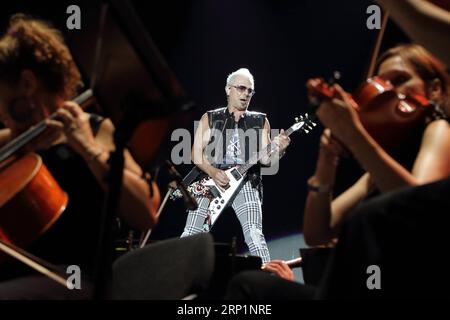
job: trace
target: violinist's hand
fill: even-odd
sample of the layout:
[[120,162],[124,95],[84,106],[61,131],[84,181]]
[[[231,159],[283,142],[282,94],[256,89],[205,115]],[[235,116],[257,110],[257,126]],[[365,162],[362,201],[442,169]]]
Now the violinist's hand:
[[331,100],[324,100],[320,105],[316,113],[318,117],[325,127],[329,128],[334,136],[347,147],[350,148],[356,137],[362,130],[364,130],[355,107],[356,107],[355,103],[339,85],[335,84],[334,88],[336,91],[336,97]]
[[279,260],[273,260],[263,264],[263,265],[261,269],[264,271],[272,273],[286,280],[290,281],[294,281],[295,277],[293,272],[289,266],[287,265],[285,261]]
[[326,128],[323,132],[320,139],[320,152],[327,158],[337,163],[340,157],[348,155],[347,151],[343,145],[339,141],[333,137],[329,128]]
[[79,105],[72,101],[68,101],[63,104],[63,107],[57,110],[57,117],[63,125],[63,130],[67,139],[67,143],[78,153],[85,158],[88,157],[93,157],[96,153],[102,152],[102,148],[98,144],[95,139],[90,125],[89,114],[83,111]]

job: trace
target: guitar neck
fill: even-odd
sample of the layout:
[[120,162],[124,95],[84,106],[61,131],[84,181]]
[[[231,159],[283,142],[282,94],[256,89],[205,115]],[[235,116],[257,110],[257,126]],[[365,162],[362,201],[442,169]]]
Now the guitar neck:
[[[238,169],[239,173],[242,175],[246,174],[246,172],[266,155],[271,155],[274,149],[274,143],[272,142],[267,145],[260,151],[252,156],[246,164],[241,165]],[[288,137],[295,131],[292,126],[290,128],[285,131],[284,135]]]

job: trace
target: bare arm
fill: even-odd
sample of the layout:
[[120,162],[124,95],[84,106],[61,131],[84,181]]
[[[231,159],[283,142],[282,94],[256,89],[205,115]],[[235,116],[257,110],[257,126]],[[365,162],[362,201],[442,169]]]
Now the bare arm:
[[[309,183],[315,186],[330,186],[329,192],[322,192],[310,191],[307,196],[304,214],[304,220],[303,231],[306,243],[309,245],[324,245],[337,236],[340,227],[345,218],[349,215],[352,209],[367,195],[370,190],[370,176],[366,173],[351,187],[334,200],[332,198],[332,189],[335,179],[337,163],[337,152],[338,147],[334,141],[329,138],[329,131],[326,131],[321,139],[321,146],[317,163],[315,174],[310,178]],[[336,152],[330,152],[334,149]]]
[[412,173],[416,180],[416,183],[421,184],[438,180],[450,175],[450,126],[446,120],[437,120],[429,124],[424,132],[420,149],[413,167]]
[[[438,120],[427,126],[421,146],[419,155],[415,161],[413,173],[408,171],[388,154],[369,134],[363,126],[356,112],[341,88],[337,84],[335,87],[341,98],[330,101],[324,101],[319,108],[317,114],[321,120],[352,153],[364,169],[369,172],[374,183],[383,193],[399,188],[421,184],[447,177],[450,173],[450,161],[448,149],[448,142],[450,138],[450,131],[448,123],[444,120]],[[434,162],[439,163],[439,167],[435,166]]]
[[208,122],[208,118],[207,114],[204,114],[201,119],[198,127],[195,134],[194,141],[192,149],[192,157],[193,163],[212,178],[218,185],[222,187],[228,185],[229,179],[223,171],[216,168],[211,165],[208,160],[205,154],[205,149],[209,141],[211,133]]
[[423,184],[444,178],[450,174],[450,153],[449,149],[450,141],[450,128],[448,124],[445,120],[438,120],[428,125],[424,133],[419,153],[415,161],[412,173],[407,170],[397,162],[385,151],[381,148],[365,130],[354,136],[351,143],[349,143],[349,147],[359,162],[367,171],[371,173],[371,177],[382,192],[390,191],[398,188]]
[[[107,190],[108,186],[105,180],[106,175],[109,173],[109,166],[108,161],[110,152],[115,149],[113,138],[114,127],[111,121],[107,119],[102,122],[96,136],[93,135],[89,120],[90,116],[81,109],[80,106],[73,102],[65,102],[62,108],[58,109],[57,113],[59,117],[58,121],[51,120],[49,124],[64,131],[67,142],[86,162],[95,178],[103,189]],[[151,201],[150,194],[150,189],[147,183],[142,177],[142,171],[127,151],[124,154],[125,159],[122,186],[119,202],[118,213],[133,227],[142,230],[150,229],[156,222],[156,214],[158,203]]]
[[[266,117],[265,121],[262,134],[262,149],[264,149],[267,145],[271,143],[270,134],[270,124],[267,118]],[[269,156],[268,155],[264,155],[261,159],[260,162],[262,165],[269,166],[271,165],[271,160]]]
[[[124,166],[122,186],[118,209],[119,215],[123,218],[133,227],[141,230],[145,230],[153,227],[156,223],[156,215],[158,203],[152,200],[149,184],[142,178],[142,171],[140,167],[134,160],[128,150],[124,150],[124,155],[125,161]],[[114,146],[112,138],[114,127],[111,121],[107,119],[103,121],[95,138],[95,143],[81,153],[98,182],[105,191],[108,187],[105,178],[109,170],[108,160],[110,152],[114,151]],[[159,190],[152,190],[155,192],[154,197],[159,196]]]
[[194,164],[198,167],[204,172],[210,176],[212,176],[213,170],[217,169],[210,164],[205,155],[204,151],[209,141],[211,133],[208,123],[208,117],[206,113],[202,116],[199,125],[195,133],[193,146],[192,149],[192,160]]
[[440,8],[432,3],[422,0],[377,0],[389,13],[405,32],[415,41],[421,44],[427,48],[450,67],[450,43],[449,39],[450,29],[450,12]]
[[366,197],[370,189],[370,176],[366,173],[351,187],[333,200],[331,194],[311,192],[309,192],[307,197],[304,216],[304,223],[303,230],[305,242],[311,246],[315,246],[328,244],[331,240],[337,237],[342,224],[351,213],[353,208]]

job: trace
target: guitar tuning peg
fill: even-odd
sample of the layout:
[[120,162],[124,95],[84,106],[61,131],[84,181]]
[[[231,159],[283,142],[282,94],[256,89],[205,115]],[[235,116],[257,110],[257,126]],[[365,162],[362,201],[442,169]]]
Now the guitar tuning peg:
[[299,122],[299,118],[297,117],[293,118],[295,119],[295,122]]

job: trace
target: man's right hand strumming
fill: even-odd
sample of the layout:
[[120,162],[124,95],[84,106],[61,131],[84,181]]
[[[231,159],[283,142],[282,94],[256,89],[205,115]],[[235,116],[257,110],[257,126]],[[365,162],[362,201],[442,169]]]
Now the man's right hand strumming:
[[209,175],[214,181],[217,184],[221,187],[223,187],[227,186],[229,182],[229,178],[227,176],[224,171],[221,170],[216,168],[212,168]]

